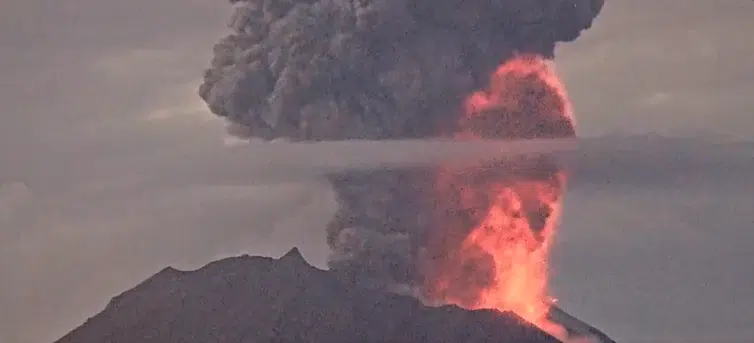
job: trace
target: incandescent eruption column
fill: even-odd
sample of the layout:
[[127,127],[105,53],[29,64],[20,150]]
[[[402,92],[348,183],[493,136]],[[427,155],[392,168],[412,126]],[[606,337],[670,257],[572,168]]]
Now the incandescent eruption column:
[[[544,156],[496,164],[483,165],[473,169],[457,170],[450,168],[439,169],[435,177],[437,223],[422,254],[425,298],[453,303],[466,308],[489,308],[514,312],[553,334],[563,337],[564,333],[556,332],[557,326],[546,320],[550,301],[547,287],[548,277],[548,253],[555,234],[566,178],[565,172],[552,160]],[[564,88],[549,62],[537,55],[517,55],[500,66],[494,74],[488,87],[468,96],[456,136],[461,139],[496,138],[500,139],[567,138],[575,135],[570,106]]]
[[[213,113],[228,119],[233,134],[264,139],[283,138],[299,141],[456,137],[460,139],[497,138],[512,139],[574,136],[574,129],[565,93],[549,65],[557,43],[576,39],[601,11],[602,0],[233,0],[234,13],[229,25],[233,32],[216,44],[211,64],[198,91]],[[450,167],[403,170],[350,172],[329,176],[339,207],[325,233],[332,250],[330,268],[355,282],[388,289],[407,288],[428,300],[454,303],[464,307],[510,310],[543,327],[547,301],[547,262],[565,182],[565,173],[546,157],[462,170]]]

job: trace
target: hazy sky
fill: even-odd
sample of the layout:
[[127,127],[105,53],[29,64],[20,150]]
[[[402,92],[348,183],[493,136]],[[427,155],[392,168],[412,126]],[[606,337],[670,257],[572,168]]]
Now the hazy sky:
[[[97,312],[114,296],[167,265],[192,269],[220,256],[239,254],[279,254],[298,244],[309,259],[321,264],[327,252],[323,228],[334,208],[328,186],[316,183],[269,186],[226,186],[222,180],[191,185],[170,182],[173,171],[186,175],[187,157],[201,164],[222,149],[223,124],[207,112],[195,92],[215,40],[224,34],[229,8],[225,1],[175,0],[11,0],[0,3],[0,221],[0,343],[50,343]],[[690,182],[681,187],[632,184],[628,187],[578,187],[569,192],[560,243],[554,256],[554,290],[564,308],[623,342],[719,342],[754,339],[754,278],[750,262],[754,259],[754,184],[723,185],[713,179]],[[574,102],[581,135],[640,133],[722,135],[739,139],[754,139],[754,21],[754,2],[747,0],[610,0],[594,26],[580,40],[559,48],[558,65]],[[138,166],[159,166],[160,173],[140,174]]]

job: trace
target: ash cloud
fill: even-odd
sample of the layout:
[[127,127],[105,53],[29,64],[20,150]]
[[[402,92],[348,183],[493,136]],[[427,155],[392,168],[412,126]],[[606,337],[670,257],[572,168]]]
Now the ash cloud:
[[[475,90],[485,87],[494,69],[518,52],[553,57],[556,43],[577,39],[582,30],[589,28],[602,7],[604,0],[555,0],[533,1],[509,0],[234,0],[234,11],[228,25],[233,32],[214,46],[214,57],[198,91],[214,114],[227,118],[232,133],[245,138],[286,139],[297,141],[317,141],[355,139],[373,140],[442,137],[457,131],[462,101]],[[334,252],[332,267],[361,280],[376,279],[410,285],[417,279],[415,257],[431,225],[426,215],[432,206],[429,195],[432,169],[417,169],[409,171],[356,171],[330,176],[339,207],[327,230],[328,240]]]
[[531,1],[511,0],[405,0],[248,0],[232,2],[235,10],[227,26],[234,31],[215,45],[213,58],[199,93],[214,113],[248,129],[245,133],[258,137],[286,137],[299,140],[375,139],[436,136],[439,124],[454,123],[460,101],[473,91],[485,86],[494,69],[515,52],[529,52],[552,57],[556,42],[574,40],[584,28],[588,28],[602,6],[602,0]]

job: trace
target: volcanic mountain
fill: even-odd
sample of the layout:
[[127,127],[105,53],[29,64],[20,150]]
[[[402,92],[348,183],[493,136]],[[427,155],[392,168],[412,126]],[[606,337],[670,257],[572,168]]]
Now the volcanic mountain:
[[133,288],[112,299],[105,309],[62,338],[56,343],[249,343],[320,342],[324,343],[379,342],[411,343],[432,342],[463,342],[554,343],[559,341],[512,313],[489,310],[466,310],[455,306],[427,307],[414,298],[355,286],[335,273],[310,266],[295,248],[280,258],[241,256],[217,260],[195,271],[181,271],[168,267]]
[[[281,259],[241,257],[216,261],[192,273],[166,269],[114,300],[104,311],[62,339],[60,343],[202,342],[545,342],[570,341],[574,333],[610,341],[602,334],[553,306],[549,283],[549,253],[556,234],[567,181],[567,171],[549,155],[464,168],[444,165],[417,169],[353,171],[328,175],[339,207],[323,233],[332,251],[326,271],[310,267],[295,249]],[[553,65],[556,44],[574,40],[593,23],[605,0],[231,0],[233,12],[229,25],[231,32],[213,47],[213,56],[198,92],[212,113],[229,121],[230,133],[242,138],[304,142],[321,141],[451,138],[459,140],[502,139],[506,140],[571,138],[577,135],[572,105]],[[412,289],[412,296],[394,295],[394,289]],[[455,305],[429,308],[425,303]]]

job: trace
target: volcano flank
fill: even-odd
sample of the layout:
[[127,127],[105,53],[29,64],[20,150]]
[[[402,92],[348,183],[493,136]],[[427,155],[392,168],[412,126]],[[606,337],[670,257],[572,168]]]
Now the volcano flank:
[[361,288],[345,282],[334,273],[310,267],[295,248],[279,259],[244,256],[223,259],[211,263],[197,270],[188,272],[167,268],[110,301],[105,310],[62,338],[56,343],[238,343],[242,342],[273,343],[325,342],[329,343],[376,342],[412,343],[435,342],[460,342],[555,343],[559,341],[512,313],[502,313],[492,310],[467,311],[451,305],[440,307],[426,307],[414,298]]

